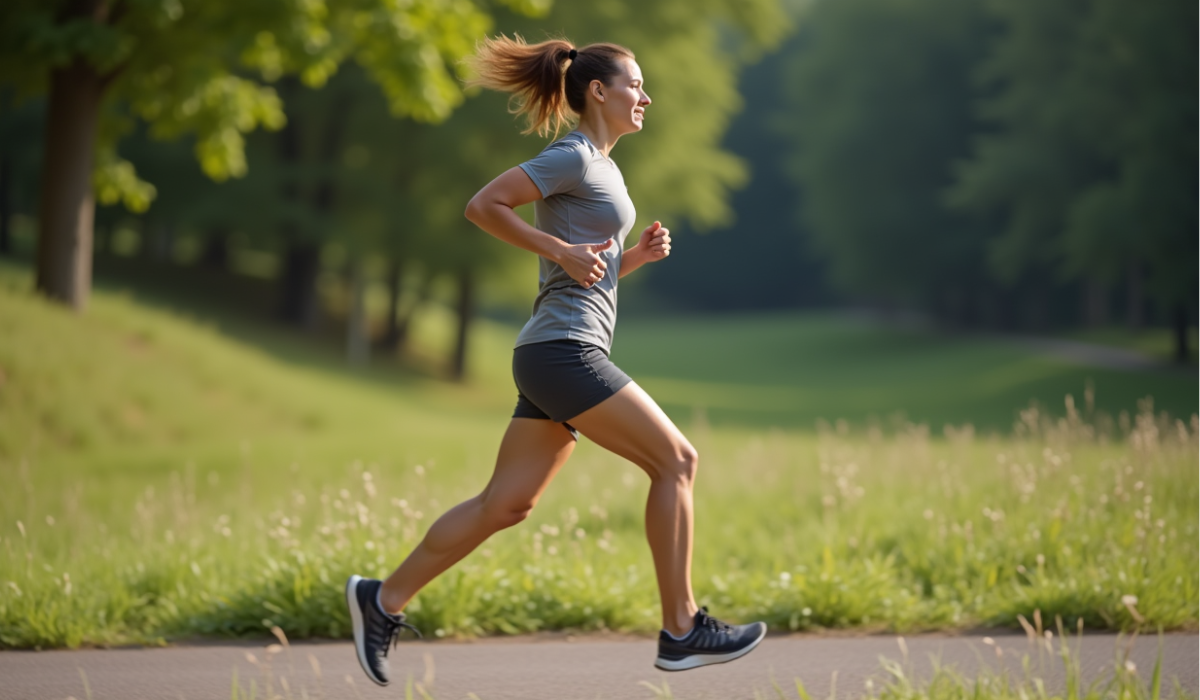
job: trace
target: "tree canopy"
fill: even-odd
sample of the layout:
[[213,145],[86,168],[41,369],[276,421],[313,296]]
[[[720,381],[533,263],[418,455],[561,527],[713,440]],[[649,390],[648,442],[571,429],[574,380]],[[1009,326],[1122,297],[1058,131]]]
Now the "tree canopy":
[[1038,259],[1051,261],[1066,278],[1091,278],[1110,285],[1127,276],[1147,275],[1151,292],[1168,305],[1194,303],[1197,284],[1196,67],[1196,36],[1190,25],[1196,13],[1193,4],[1172,0],[1132,4],[1106,0],[1078,0],[1061,4],[1026,1],[995,4],[994,11],[1005,27],[980,75],[993,93],[981,102],[981,110],[993,130],[980,136],[973,157],[963,165],[952,202],[970,211],[998,213],[1004,224],[991,249],[995,272],[1011,277]]
[[830,279],[846,293],[895,304],[959,310],[978,276],[979,266],[970,264],[980,245],[979,234],[961,217],[943,207],[942,192],[953,181],[952,162],[964,156],[977,125],[971,111],[972,69],[981,59],[988,24],[979,5],[948,0],[849,0],[817,4],[806,20],[800,45],[791,58],[786,84],[788,110],[778,118],[779,133],[790,146],[790,171],[804,195],[799,211],[810,232],[812,245],[828,258]]
[[[48,93],[47,142],[41,198],[38,285],[45,293],[82,307],[89,287],[93,185],[103,202],[122,200],[131,210],[145,210],[154,195],[154,187],[138,178],[132,165],[117,155],[116,143],[140,120],[148,124],[152,134],[163,139],[195,134],[195,153],[205,173],[218,180],[246,173],[243,134],[261,126],[278,130],[286,121],[277,92],[265,83],[293,73],[310,86],[321,86],[346,60],[355,60],[380,85],[394,114],[429,120],[443,119],[462,99],[455,66],[489,25],[489,14],[477,2],[428,0],[395,3],[378,0],[335,0],[297,3],[280,0],[67,0],[13,0],[0,8],[0,81],[17,87],[25,95]],[[511,0],[505,4],[528,13],[546,9],[540,0]]]
[[846,0],[814,3],[790,59],[789,109],[780,119],[807,237],[827,262],[831,280],[849,297],[932,311],[936,317],[953,322],[1013,316],[987,312],[1019,298],[1032,325],[1046,328],[1053,300],[1079,295],[1090,309],[1104,310],[1117,283],[1124,280],[1131,325],[1141,318],[1144,291],[1172,316],[1180,359],[1187,356],[1185,328],[1194,316],[1197,269],[1196,85],[1194,6],[1179,0],[1133,4],[1112,0],[1086,0],[961,3],[950,0]]

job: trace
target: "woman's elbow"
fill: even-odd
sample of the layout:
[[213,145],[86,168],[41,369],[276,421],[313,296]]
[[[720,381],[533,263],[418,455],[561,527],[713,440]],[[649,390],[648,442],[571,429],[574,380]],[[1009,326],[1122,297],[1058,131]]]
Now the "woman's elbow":
[[475,195],[468,203],[465,209],[464,214],[465,218],[474,223],[478,224],[483,210],[483,205],[478,195]]

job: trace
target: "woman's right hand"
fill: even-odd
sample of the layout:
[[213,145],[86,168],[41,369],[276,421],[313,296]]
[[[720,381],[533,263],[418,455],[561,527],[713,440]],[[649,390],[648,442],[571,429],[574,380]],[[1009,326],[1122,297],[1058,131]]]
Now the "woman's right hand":
[[568,275],[586,289],[599,282],[604,276],[608,265],[601,254],[615,244],[615,239],[610,239],[604,243],[598,244],[579,244],[566,246],[556,261]]

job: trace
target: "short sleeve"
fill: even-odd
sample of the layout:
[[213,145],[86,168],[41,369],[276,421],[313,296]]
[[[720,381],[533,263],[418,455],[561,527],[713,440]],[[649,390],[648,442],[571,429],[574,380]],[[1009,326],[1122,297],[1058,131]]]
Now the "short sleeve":
[[550,145],[534,158],[519,165],[538,188],[544,198],[572,191],[582,183],[590,160],[590,155],[582,144],[571,142],[557,142]]

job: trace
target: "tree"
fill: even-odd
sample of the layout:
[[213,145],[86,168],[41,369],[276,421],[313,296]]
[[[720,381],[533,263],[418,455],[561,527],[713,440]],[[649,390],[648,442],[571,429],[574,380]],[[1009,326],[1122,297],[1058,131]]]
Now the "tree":
[[[155,191],[138,178],[131,165],[116,155],[116,143],[135,117],[148,122],[157,137],[172,138],[187,133],[196,134],[196,156],[207,175],[218,180],[245,173],[243,134],[258,127],[279,128],[285,121],[276,91],[244,75],[254,71],[267,82],[294,73],[311,86],[322,85],[348,58],[362,64],[383,89],[395,114],[427,119],[443,118],[462,98],[452,67],[487,28],[488,16],[473,2],[337,0],[327,3],[295,3],[273,0],[9,0],[0,11],[0,80],[28,94],[47,93],[47,129],[40,211],[37,286],[44,294],[83,309],[89,288],[94,188],[136,210],[146,208]],[[525,10],[541,9],[540,0],[513,0],[509,4]]]
[[1023,0],[992,5],[1005,30],[994,45],[982,75],[993,94],[981,103],[981,111],[995,130],[979,138],[973,157],[963,167],[951,201],[962,209],[1001,215],[1005,227],[993,246],[993,266],[1003,274],[1015,274],[1035,260],[1051,262],[1066,279],[1090,279],[1109,286],[1125,275],[1129,281],[1131,317],[1140,317],[1142,283],[1171,313],[1178,359],[1188,358],[1186,331],[1197,287],[1196,119],[1194,5],[1177,0],[1130,4],[1112,0],[1074,0],[1055,4]]
[[828,260],[830,280],[844,292],[889,306],[931,308],[943,319],[958,323],[974,321],[980,301],[982,231],[968,219],[946,210],[941,197],[952,179],[951,163],[965,155],[977,124],[972,112],[972,69],[981,59],[983,40],[989,28],[979,4],[945,0],[846,0],[816,4],[809,14],[785,81],[789,110],[779,121],[793,179],[803,194],[800,212],[814,247]]
[[15,254],[11,228],[16,213],[30,214],[36,205],[36,194],[31,184],[37,180],[39,168],[39,156],[36,145],[40,138],[43,113],[40,101],[26,101],[22,104],[16,104],[11,89],[0,88],[0,257]]

